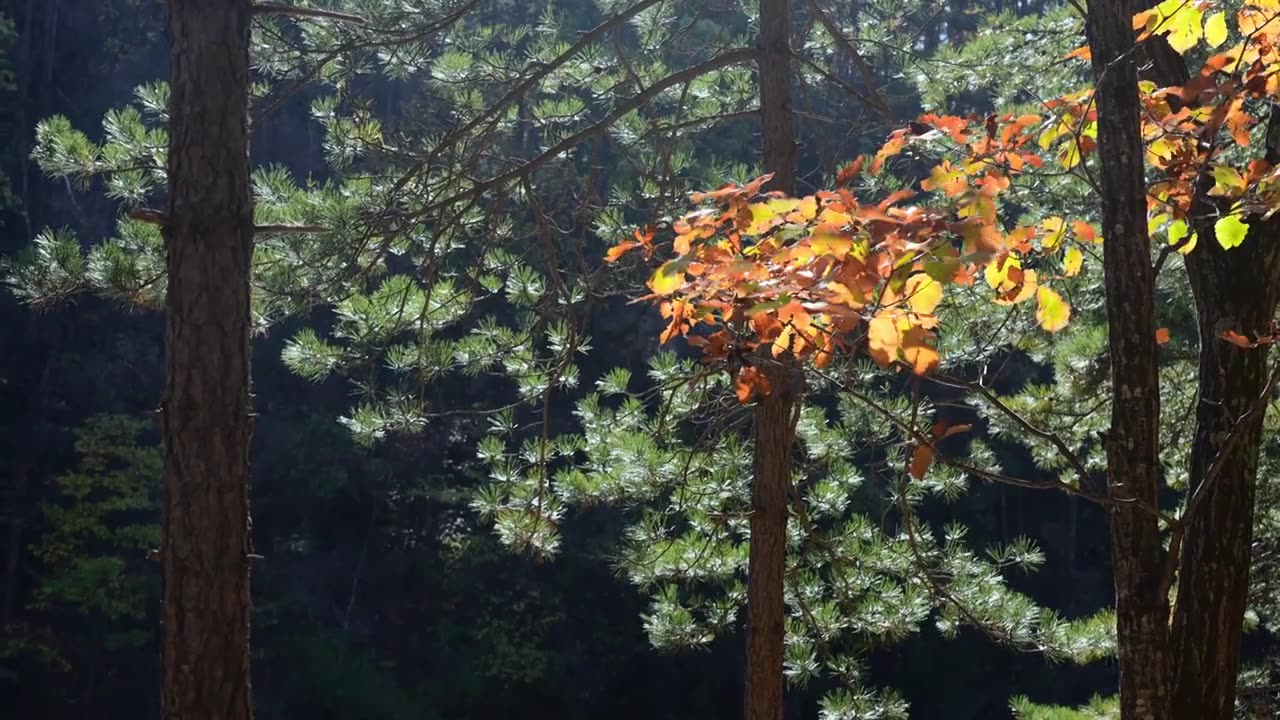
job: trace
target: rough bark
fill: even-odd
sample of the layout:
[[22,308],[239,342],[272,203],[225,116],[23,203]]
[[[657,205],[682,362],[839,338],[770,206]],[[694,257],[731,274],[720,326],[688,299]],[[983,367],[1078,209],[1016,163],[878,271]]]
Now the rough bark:
[[754,407],[755,448],[748,572],[747,680],[745,691],[745,717],[749,720],[782,720],[784,699],[784,625],[786,613],[784,594],[786,543],[794,436],[794,417],[797,399],[794,386],[796,371],[788,362],[765,370],[775,390]]
[[1190,506],[1181,552],[1176,603],[1172,626],[1174,706],[1180,719],[1230,720],[1233,714],[1243,623],[1248,591],[1257,469],[1265,404],[1257,406],[1269,380],[1267,345],[1245,350],[1219,338],[1225,329],[1245,333],[1266,332],[1280,296],[1280,243],[1274,223],[1255,223],[1244,246],[1224,251],[1213,238],[1212,223],[1204,223],[1196,250],[1187,257],[1186,267],[1196,302],[1200,339],[1198,391],[1195,432],[1189,467],[1192,497],[1203,495]]
[[[775,365],[771,359],[761,361],[775,391],[760,401],[754,409],[755,455],[749,547],[747,629],[747,674],[744,709],[746,720],[780,720],[783,716],[784,685],[783,664],[784,650],[786,534],[794,436],[793,416],[796,402],[797,368],[787,360]],[[764,171],[774,174],[768,189],[795,194],[795,137],[791,104],[790,29],[791,17],[790,0],[759,0],[760,53],[758,62]]]
[[250,549],[248,500],[250,420],[249,281],[254,229],[248,158],[249,31],[251,10],[248,0],[170,0],[171,84],[168,166],[166,340],[167,381],[160,414],[164,446],[163,607],[163,663],[162,716],[167,720],[246,720],[251,717],[249,635],[250,596],[249,591]]
[[1162,587],[1164,552],[1157,518],[1147,509],[1157,506],[1159,390],[1155,336],[1154,281],[1146,223],[1146,199],[1143,181],[1144,155],[1139,122],[1139,100],[1131,18],[1135,7],[1129,0],[1097,0],[1088,4],[1087,28],[1097,86],[1098,132],[1104,248],[1104,269],[1112,385],[1112,421],[1107,440],[1109,493],[1117,499],[1138,501],[1115,505],[1110,509],[1111,548],[1115,588],[1122,719],[1127,720],[1166,720],[1170,715],[1168,624],[1168,598]]
[[[1222,209],[1205,200],[1206,183],[1193,210],[1199,241],[1185,263],[1196,306],[1200,346],[1195,430],[1189,465],[1190,492],[1194,500],[1179,540],[1178,590],[1171,623],[1172,701],[1176,717],[1199,720],[1230,720],[1233,716],[1244,616],[1248,595],[1258,456],[1266,404],[1256,405],[1268,382],[1267,346],[1245,350],[1220,339],[1221,332],[1266,333],[1280,298],[1280,222],[1253,222],[1246,244],[1226,251],[1215,240],[1213,224]],[[1152,77],[1161,86],[1180,86],[1190,78],[1185,61],[1160,38],[1143,44]],[[1273,109],[1268,130],[1266,160],[1280,162],[1280,112]]]
[[796,150],[793,109],[791,103],[791,55],[790,38],[791,16],[790,0],[760,0],[759,22],[760,26],[758,70],[764,170],[774,175],[768,189],[794,194],[796,189]]

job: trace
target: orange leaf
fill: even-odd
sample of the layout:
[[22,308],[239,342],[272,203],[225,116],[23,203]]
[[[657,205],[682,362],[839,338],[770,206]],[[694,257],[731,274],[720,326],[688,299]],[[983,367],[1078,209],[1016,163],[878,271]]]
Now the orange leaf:
[[1077,238],[1083,242],[1087,242],[1091,243],[1095,241],[1097,236],[1095,228],[1090,224],[1081,220],[1077,220],[1072,223],[1073,230]]
[[860,155],[856,159],[840,168],[836,175],[836,182],[837,186],[843,186],[847,185],[860,174],[866,159],[866,155]]
[[605,260],[608,263],[614,263],[625,254],[640,244],[633,241],[623,241],[618,244],[611,247],[606,253]]
[[929,374],[940,366],[940,355],[932,345],[928,344],[927,339],[933,336],[921,326],[913,326],[903,334],[901,351],[904,360],[911,366],[914,373],[921,376]]
[[928,446],[919,444],[913,452],[909,468],[910,475],[917,480],[922,480],[934,461],[934,451]]
[[1163,327],[1156,330],[1155,335],[1155,340],[1157,344],[1162,345],[1170,341],[1170,333],[1168,328]]
[[1232,330],[1227,330],[1222,333],[1220,337],[1225,340],[1239,347],[1248,349],[1257,347],[1258,343],[1250,340],[1245,336]]
[[873,360],[883,367],[887,367],[893,363],[896,358],[901,341],[901,335],[895,319],[890,317],[878,316],[869,321],[867,337],[869,352]]
[[1078,58],[1086,60],[1090,60],[1092,56],[1090,47],[1086,45],[1078,48],[1067,54],[1064,59],[1069,59]]
[[741,369],[735,381],[735,389],[737,397],[741,403],[748,403],[753,397],[768,395],[771,391],[771,385],[766,375],[757,368],[749,366]]
[[972,424],[961,424],[951,425],[943,421],[936,422],[931,430],[931,433],[936,441],[961,433],[966,432],[972,429]]

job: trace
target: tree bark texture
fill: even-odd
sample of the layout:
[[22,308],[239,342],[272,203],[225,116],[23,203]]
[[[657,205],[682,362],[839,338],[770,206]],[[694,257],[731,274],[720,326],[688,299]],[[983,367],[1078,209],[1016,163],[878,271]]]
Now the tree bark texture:
[[791,13],[790,0],[760,0],[759,23],[760,27],[758,67],[764,170],[774,176],[767,189],[792,194],[796,193],[796,148],[793,109],[791,103],[791,50],[790,41]]
[[[1244,615],[1247,605],[1258,458],[1267,403],[1257,404],[1269,384],[1268,345],[1247,349],[1222,341],[1220,333],[1229,330],[1248,335],[1268,333],[1280,295],[1280,222],[1254,220],[1244,245],[1227,251],[1216,242],[1213,224],[1225,208],[1206,200],[1209,181],[1199,189],[1192,220],[1199,239],[1184,263],[1196,304],[1200,348],[1195,431],[1188,470],[1190,497],[1203,496],[1191,502],[1180,540],[1177,595],[1171,621],[1172,700],[1175,717],[1199,720],[1229,720],[1233,719]],[[1143,43],[1152,77],[1161,86],[1179,86],[1191,79],[1184,60],[1161,38]],[[1273,107],[1268,128],[1265,160],[1280,163],[1280,113]]]
[[1104,268],[1112,386],[1112,421],[1107,440],[1108,485],[1111,496],[1123,502],[1110,508],[1111,550],[1115,586],[1122,718],[1126,720],[1165,720],[1170,717],[1169,603],[1162,584],[1165,555],[1157,518],[1149,509],[1157,507],[1160,400],[1155,336],[1154,277],[1147,234],[1143,144],[1140,132],[1140,112],[1132,17],[1135,5],[1129,0],[1097,0],[1089,3],[1086,24],[1096,82],[1102,215],[1104,231]]
[[1174,707],[1178,717],[1205,720],[1231,720],[1234,707],[1243,622],[1248,592],[1258,459],[1266,403],[1257,404],[1269,381],[1267,345],[1246,349],[1221,340],[1221,332],[1266,333],[1280,296],[1280,240],[1275,223],[1255,222],[1243,246],[1226,251],[1215,241],[1211,220],[1201,224],[1197,247],[1187,258],[1186,265],[1196,303],[1200,340],[1196,425],[1189,470],[1191,496],[1204,495],[1190,504],[1179,561],[1178,589],[1172,626]]
[[[760,362],[774,390],[753,409],[755,445],[749,549],[747,617],[747,678],[745,686],[744,714],[747,720],[782,720],[784,699],[785,583],[786,544],[796,405],[799,369],[786,356],[776,363],[770,358]],[[791,99],[790,0],[759,0],[760,43],[758,64],[764,170],[774,175],[767,189],[795,194],[795,135]]]
[[170,0],[171,84],[168,162],[166,340],[167,381],[161,409],[164,460],[162,717],[168,720],[246,720],[252,717],[249,644],[250,606],[250,547],[248,497],[250,422],[250,264],[254,233],[248,154],[249,41],[251,10],[249,0]]
[[764,370],[774,390],[754,407],[755,456],[750,531],[747,600],[747,679],[745,693],[745,715],[748,720],[782,720],[784,702],[785,578],[786,544],[797,397],[794,385],[797,371],[788,361]]

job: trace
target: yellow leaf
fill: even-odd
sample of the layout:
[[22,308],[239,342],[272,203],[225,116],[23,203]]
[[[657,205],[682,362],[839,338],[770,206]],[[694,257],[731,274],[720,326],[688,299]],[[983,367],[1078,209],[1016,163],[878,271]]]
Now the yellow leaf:
[[1204,35],[1206,43],[1214,48],[1218,48],[1227,40],[1228,32],[1225,16],[1223,12],[1217,12],[1210,16],[1207,20],[1204,27]]
[[1035,292],[1039,286],[1036,272],[1032,269],[1021,272],[1021,279],[1017,283],[1012,276],[1007,284],[999,289],[999,294],[993,301],[999,305],[1011,305],[1020,303],[1030,298]]
[[798,211],[804,221],[811,221],[817,216],[817,199],[813,196],[807,196],[799,203]]
[[1223,248],[1229,250],[1242,244],[1249,230],[1249,225],[1241,221],[1237,215],[1232,214],[1223,217],[1215,222],[1214,228],[1216,239]]
[[1064,258],[1064,274],[1069,277],[1073,277],[1079,273],[1082,268],[1084,257],[1082,252],[1077,248],[1073,246],[1067,249]]
[[926,274],[921,273],[913,275],[907,279],[904,289],[904,293],[912,310],[917,313],[924,314],[932,314],[942,300],[943,292],[942,285]]
[[883,367],[888,367],[896,359],[898,350],[901,343],[901,333],[893,317],[878,316],[870,320],[868,327],[868,347],[871,357]]
[[665,263],[657,269],[648,284],[655,294],[662,295],[670,295],[682,286],[685,278],[684,269],[684,264],[676,260],[672,260]]
[[1178,252],[1184,256],[1189,254],[1195,249],[1198,239],[1198,234],[1193,231],[1185,244],[1178,248]]
[[1056,332],[1067,326],[1070,316],[1070,307],[1060,295],[1049,288],[1041,286],[1037,291],[1038,308],[1036,314],[1037,321],[1042,328],[1050,332]]
[[1169,44],[1177,53],[1182,54],[1194,47],[1204,35],[1203,20],[1203,13],[1197,4],[1183,0],[1165,0],[1156,7],[1160,18],[1154,32],[1166,33]]
[[1081,161],[1081,154],[1079,145],[1073,138],[1059,150],[1058,156],[1059,162],[1064,170],[1070,170],[1076,167]]
[[1054,249],[1065,236],[1066,224],[1064,219],[1059,216],[1050,216],[1041,222],[1041,226],[1045,234],[1042,241],[1043,245],[1046,249]]
[[1229,166],[1219,165],[1212,168],[1210,172],[1216,183],[1208,194],[1218,196],[1233,196],[1243,194],[1247,187],[1246,181],[1237,170]]
[[1000,289],[1003,284],[1007,282],[1010,270],[1016,268],[1021,268],[1021,263],[1017,256],[1011,253],[1006,257],[1002,259],[998,259],[987,264],[984,270],[984,276],[990,287],[994,289]]

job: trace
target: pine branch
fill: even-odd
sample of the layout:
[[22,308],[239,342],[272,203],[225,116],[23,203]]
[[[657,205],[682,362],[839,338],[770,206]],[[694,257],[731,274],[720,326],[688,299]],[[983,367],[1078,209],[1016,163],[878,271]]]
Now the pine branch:
[[[329,232],[330,228],[320,225],[271,224],[272,225],[255,225],[255,232],[259,234],[315,233],[320,232]],[[165,212],[150,208],[137,208],[130,211],[127,216],[132,219],[157,225],[163,228],[169,225],[170,219]]]
[[333,11],[318,9],[297,7],[275,2],[258,2],[251,7],[254,14],[271,15],[284,15],[300,17],[330,19],[360,25],[366,24],[366,20],[359,16]]

